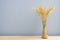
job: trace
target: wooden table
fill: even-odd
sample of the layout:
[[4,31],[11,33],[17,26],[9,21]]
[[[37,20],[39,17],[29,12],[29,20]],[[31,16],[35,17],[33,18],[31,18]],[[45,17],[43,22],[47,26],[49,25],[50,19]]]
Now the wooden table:
[[42,39],[41,36],[0,36],[0,40],[60,40],[60,36],[48,36],[48,39]]

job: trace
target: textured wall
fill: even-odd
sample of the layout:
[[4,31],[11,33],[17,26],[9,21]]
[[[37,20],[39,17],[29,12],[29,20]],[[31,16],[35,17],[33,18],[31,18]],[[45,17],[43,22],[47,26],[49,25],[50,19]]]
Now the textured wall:
[[55,8],[55,9],[50,15],[48,18],[47,25],[47,30],[49,35],[60,35],[60,17],[59,19],[60,15],[60,7],[59,0],[0,0],[0,35],[29,35],[33,36],[34,34],[34,36],[43,34],[42,33],[42,23],[40,18],[37,14],[33,12],[32,8],[35,7],[36,7],[41,4],[45,6],[43,7],[47,7],[46,8],[50,6],[56,7]]

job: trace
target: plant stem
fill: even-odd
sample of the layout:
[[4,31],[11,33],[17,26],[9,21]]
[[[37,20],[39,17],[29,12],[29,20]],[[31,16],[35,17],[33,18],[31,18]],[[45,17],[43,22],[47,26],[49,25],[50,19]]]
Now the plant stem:
[[42,38],[45,39],[48,37],[46,27],[46,23],[47,19],[43,20],[42,19],[43,27]]

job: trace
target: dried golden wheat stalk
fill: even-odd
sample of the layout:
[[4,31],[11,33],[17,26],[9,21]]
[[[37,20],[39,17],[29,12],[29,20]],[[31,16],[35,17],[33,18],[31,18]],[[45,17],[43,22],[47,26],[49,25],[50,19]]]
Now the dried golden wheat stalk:
[[47,18],[49,14],[53,9],[54,8],[50,7],[46,10],[43,6],[39,6],[38,8],[34,8],[34,11],[38,13],[38,14],[41,18],[42,19],[43,29],[42,38],[47,38],[48,34],[47,36],[46,25]]

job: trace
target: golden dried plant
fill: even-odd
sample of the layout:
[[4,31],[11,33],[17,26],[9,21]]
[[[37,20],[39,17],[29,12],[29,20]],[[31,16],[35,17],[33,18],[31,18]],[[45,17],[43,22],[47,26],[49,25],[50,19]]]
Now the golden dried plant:
[[42,38],[47,38],[47,36],[46,25],[47,18],[49,14],[53,9],[53,7],[48,7],[50,8],[46,9],[42,6],[40,6],[37,8],[32,9],[37,13],[38,13],[38,14],[41,18],[42,19],[43,29]]
[[50,12],[55,8],[51,7],[50,6],[47,10],[42,6],[37,7],[39,8],[33,8],[33,9],[37,14],[38,12],[38,15],[42,17],[43,16],[48,16]]

